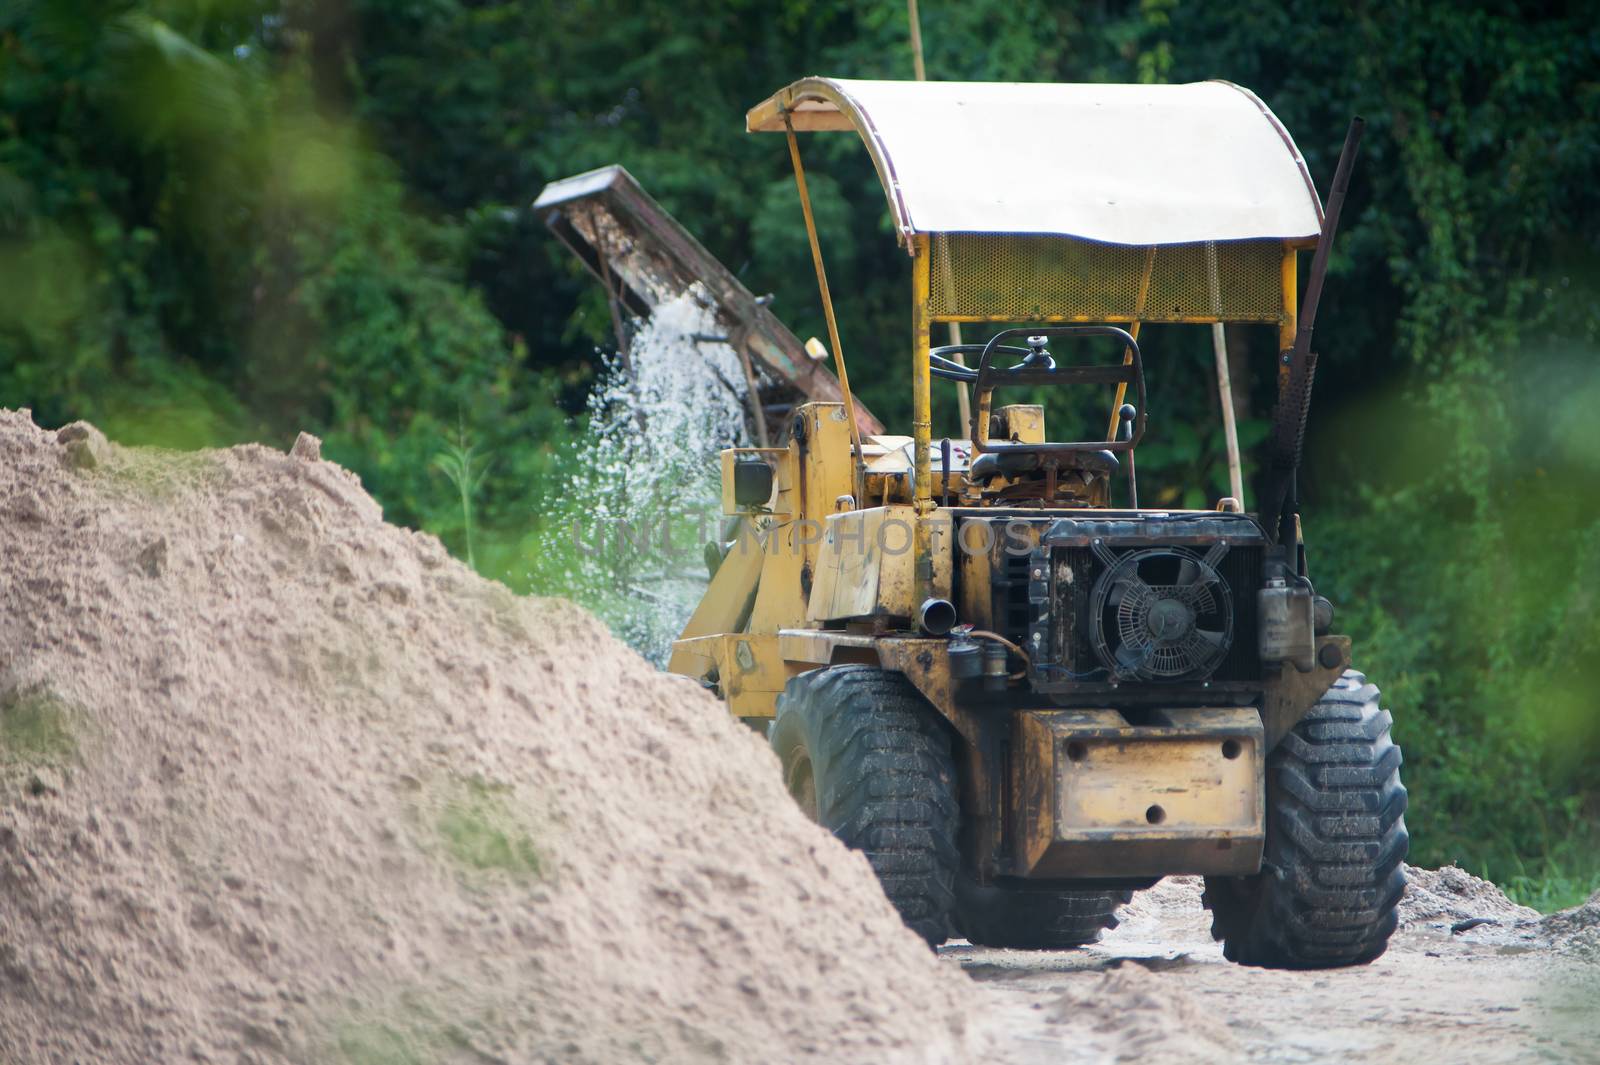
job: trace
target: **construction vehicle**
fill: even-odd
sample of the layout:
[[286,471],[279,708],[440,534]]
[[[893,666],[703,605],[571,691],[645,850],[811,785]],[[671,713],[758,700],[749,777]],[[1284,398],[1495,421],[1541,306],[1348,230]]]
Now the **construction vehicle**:
[[[882,82],[804,78],[749,111],[747,129],[787,136],[841,396],[797,405],[771,446],[722,453],[723,508],[734,524],[706,593],[673,649],[669,668],[712,687],[738,717],[764,726],[795,801],[870,861],[906,923],[934,945],[954,935],[995,947],[1062,948],[1094,941],[1133,892],[1172,874],[1199,874],[1226,957],[1250,965],[1311,968],[1367,963],[1382,953],[1395,926],[1408,841],[1391,720],[1310,582],[1296,487],[1313,374],[1312,325],[1361,127],[1352,122],[1325,210],[1294,141],[1260,98],[1228,82],[1149,86]],[[1280,394],[1256,509],[1226,497],[1211,511],[1138,507],[1135,450],[1162,422],[1149,410],[1138,334],[1142,323],[1251,323],[1275,330]],[[910,369],[914,415],[909,437],[860,432],[808,197],[797,132],[855,130],[870,153],[912,270]],[[1041,403],[996,403],[998,390],[1030,398],[1059,390],[1100,390],[1106,421],[1051,435]],[[971,394],[964,439],[931,438],[933,377]],[[931,346],[936,322],[993,330],[981,343]],[[1302,300],[1298,263],[1313,252]],[[905,359],[886,342],[868,357]]]

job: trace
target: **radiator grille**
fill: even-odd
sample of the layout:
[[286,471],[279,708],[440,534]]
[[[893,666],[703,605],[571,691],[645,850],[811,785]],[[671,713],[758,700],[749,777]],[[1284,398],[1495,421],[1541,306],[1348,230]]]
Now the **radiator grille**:
[[[1103,669],[1089,641],[1092,590],[1106,567],[1088,547],[1057,548],[1053,560],[1057,605],[1052,627],[1053,657],[1074,674],[1084,678]],[[1257,593],[1261,583],[1262,549],[1256,546],[1232,547],[1218,565],[1218,571],[1228,585],[1233,603],[1234,632],[1231,646],[1211,678],[1220,681],[1259,681],[1261,674],[1257,646]]]
[[[1171,322],[1213,317],[1228,321],[1279,322],[1282,312],[1282,242],[1265,240],[1146,247],[1111,245],[1065,237],[970,234],[936,234],[931,242],[931,311],[934,316],[973,317],[995,321],[1067,320]],[[1150,281],[1141,306],[1140,294],[1148,267]]]
[[1028,592],[1030,559],[1028,555],[1007,555],[1002,555],[1002,569],[1001,578],[994,582],[998,596],[999,615],[1002,620],[1002,633],[1020,645],[1026,645],[1035,607],[1030,602]]

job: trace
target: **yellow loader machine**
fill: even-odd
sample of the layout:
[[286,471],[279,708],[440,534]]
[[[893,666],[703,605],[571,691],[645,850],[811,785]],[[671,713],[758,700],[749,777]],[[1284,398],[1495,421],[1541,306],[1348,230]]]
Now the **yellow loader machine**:
[[[812,817],[866,855],[907,924],[933,944],[957,935],[985,945],[1052,949],[1094,941],[1133,891],[1171,874],[1199,874],[1227,957],[1246,964],[1308,968],[1364,963],[1380,955],[1395,927],[1408,839],[1391,722],[1309,579],[1294,489],[1314,368],[1310,329],[1361,126],[1353,122],[1325,211],[1293,140],[1260,98],[1227,82],[1158,86],[875,82],[805,78],[750,110],[749,130],[786,134],[829,328],[841,399],[796,405],[769,446],[722,453],[723,502],[733,539],[717,546],[710,588],[673,649],[670,668],[711,686],[742,719],[765,726],[791,794]],[[1256,323],[1276,328],[1280,397],[1256,513],[1225,497],[1211,511],[1138,507],[1135,450],[1162,422],[1148,409],[1138,329],[1146,323]],[[911,267],[911,436],[860,435],[810,208],[796,133],[855,130],[866,143]],[[964,395],[966,439],[932,439],[929,396],[935,376]],[[1052,426],[1039,399],[1076,390],[1105,396],[1093,425]],[[983,342],[930,346],[939,322],[990,332]],[[1296,270],[1303,251],[1314,251],[1302,304]],[[884,347],[854,357],[905,360],[904,348]]]

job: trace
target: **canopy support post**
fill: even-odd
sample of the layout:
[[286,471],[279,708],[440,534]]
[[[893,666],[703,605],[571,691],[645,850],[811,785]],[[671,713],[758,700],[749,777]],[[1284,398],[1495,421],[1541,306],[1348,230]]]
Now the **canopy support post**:
[[1278,374],[1280,390],[1285,386],[1288,377],[1290,357],[1298,330],[1298,300],[1297,249],[1292,245],[1285,243],[1281,269],[1282,309],[1278,333],[1278,345],[1279,357]]
[[1241,462],[1226,342],[1223,324],[1219,321],[1211,324],[1212,339],[1224,433],[1229,476],[1230,494],[1238,504],[1241,512],[1244,508],[1244,500]]
[[1228,467],[1230,494],[1242,512],[1244,505],[1241,463],[1225,333],[1222,318],[1219,271],[1216,242],[1208,242],[1206,246],[1209,292],[1211,309],[1218,319],[1211,326],[1213,348]]
[[[1144,268],[1134,314],[1128,332],[1133,339],[1138,340],[1142,318],[1147,301],[1157,246],[1153,245],[1147,248]],[[1125,400],[1127,386],[1125,382],[1119,382],[1116,387],[1106,439],[1115,440],[1121,418],[1120,410]],[[1123,366],[1132,365],[1133,354],[1130,349],[1124,352]]]
[[932,597],[931,517],[933,509],[930,450],[931,442],[931,368],[929,356],[931,333],[930,241],[926,234],[913,234],[911,238],[914,255],[912,275],[913,316],[913,424],[914,496],[915,514],[913,571],[916,602],[923,602]]
[[863,502],[865,479],[864,460],[858,423],[834,310],[797,140],[789,114],[784,112],[784,121],[787,140],[815,270],[829,338],[832,349],[855,458],[854,493],[856,505],[861,506]]

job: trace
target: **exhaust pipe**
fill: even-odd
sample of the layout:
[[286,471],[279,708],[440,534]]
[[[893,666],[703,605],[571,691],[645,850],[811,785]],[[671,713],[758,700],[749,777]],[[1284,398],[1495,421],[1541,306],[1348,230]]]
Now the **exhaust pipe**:
[[923,631],[935,636],[947,635],[955,626],[957,619],[955,607],[949,601],[938,598],[929,598],[919,607],[918,618],[919,625]]

